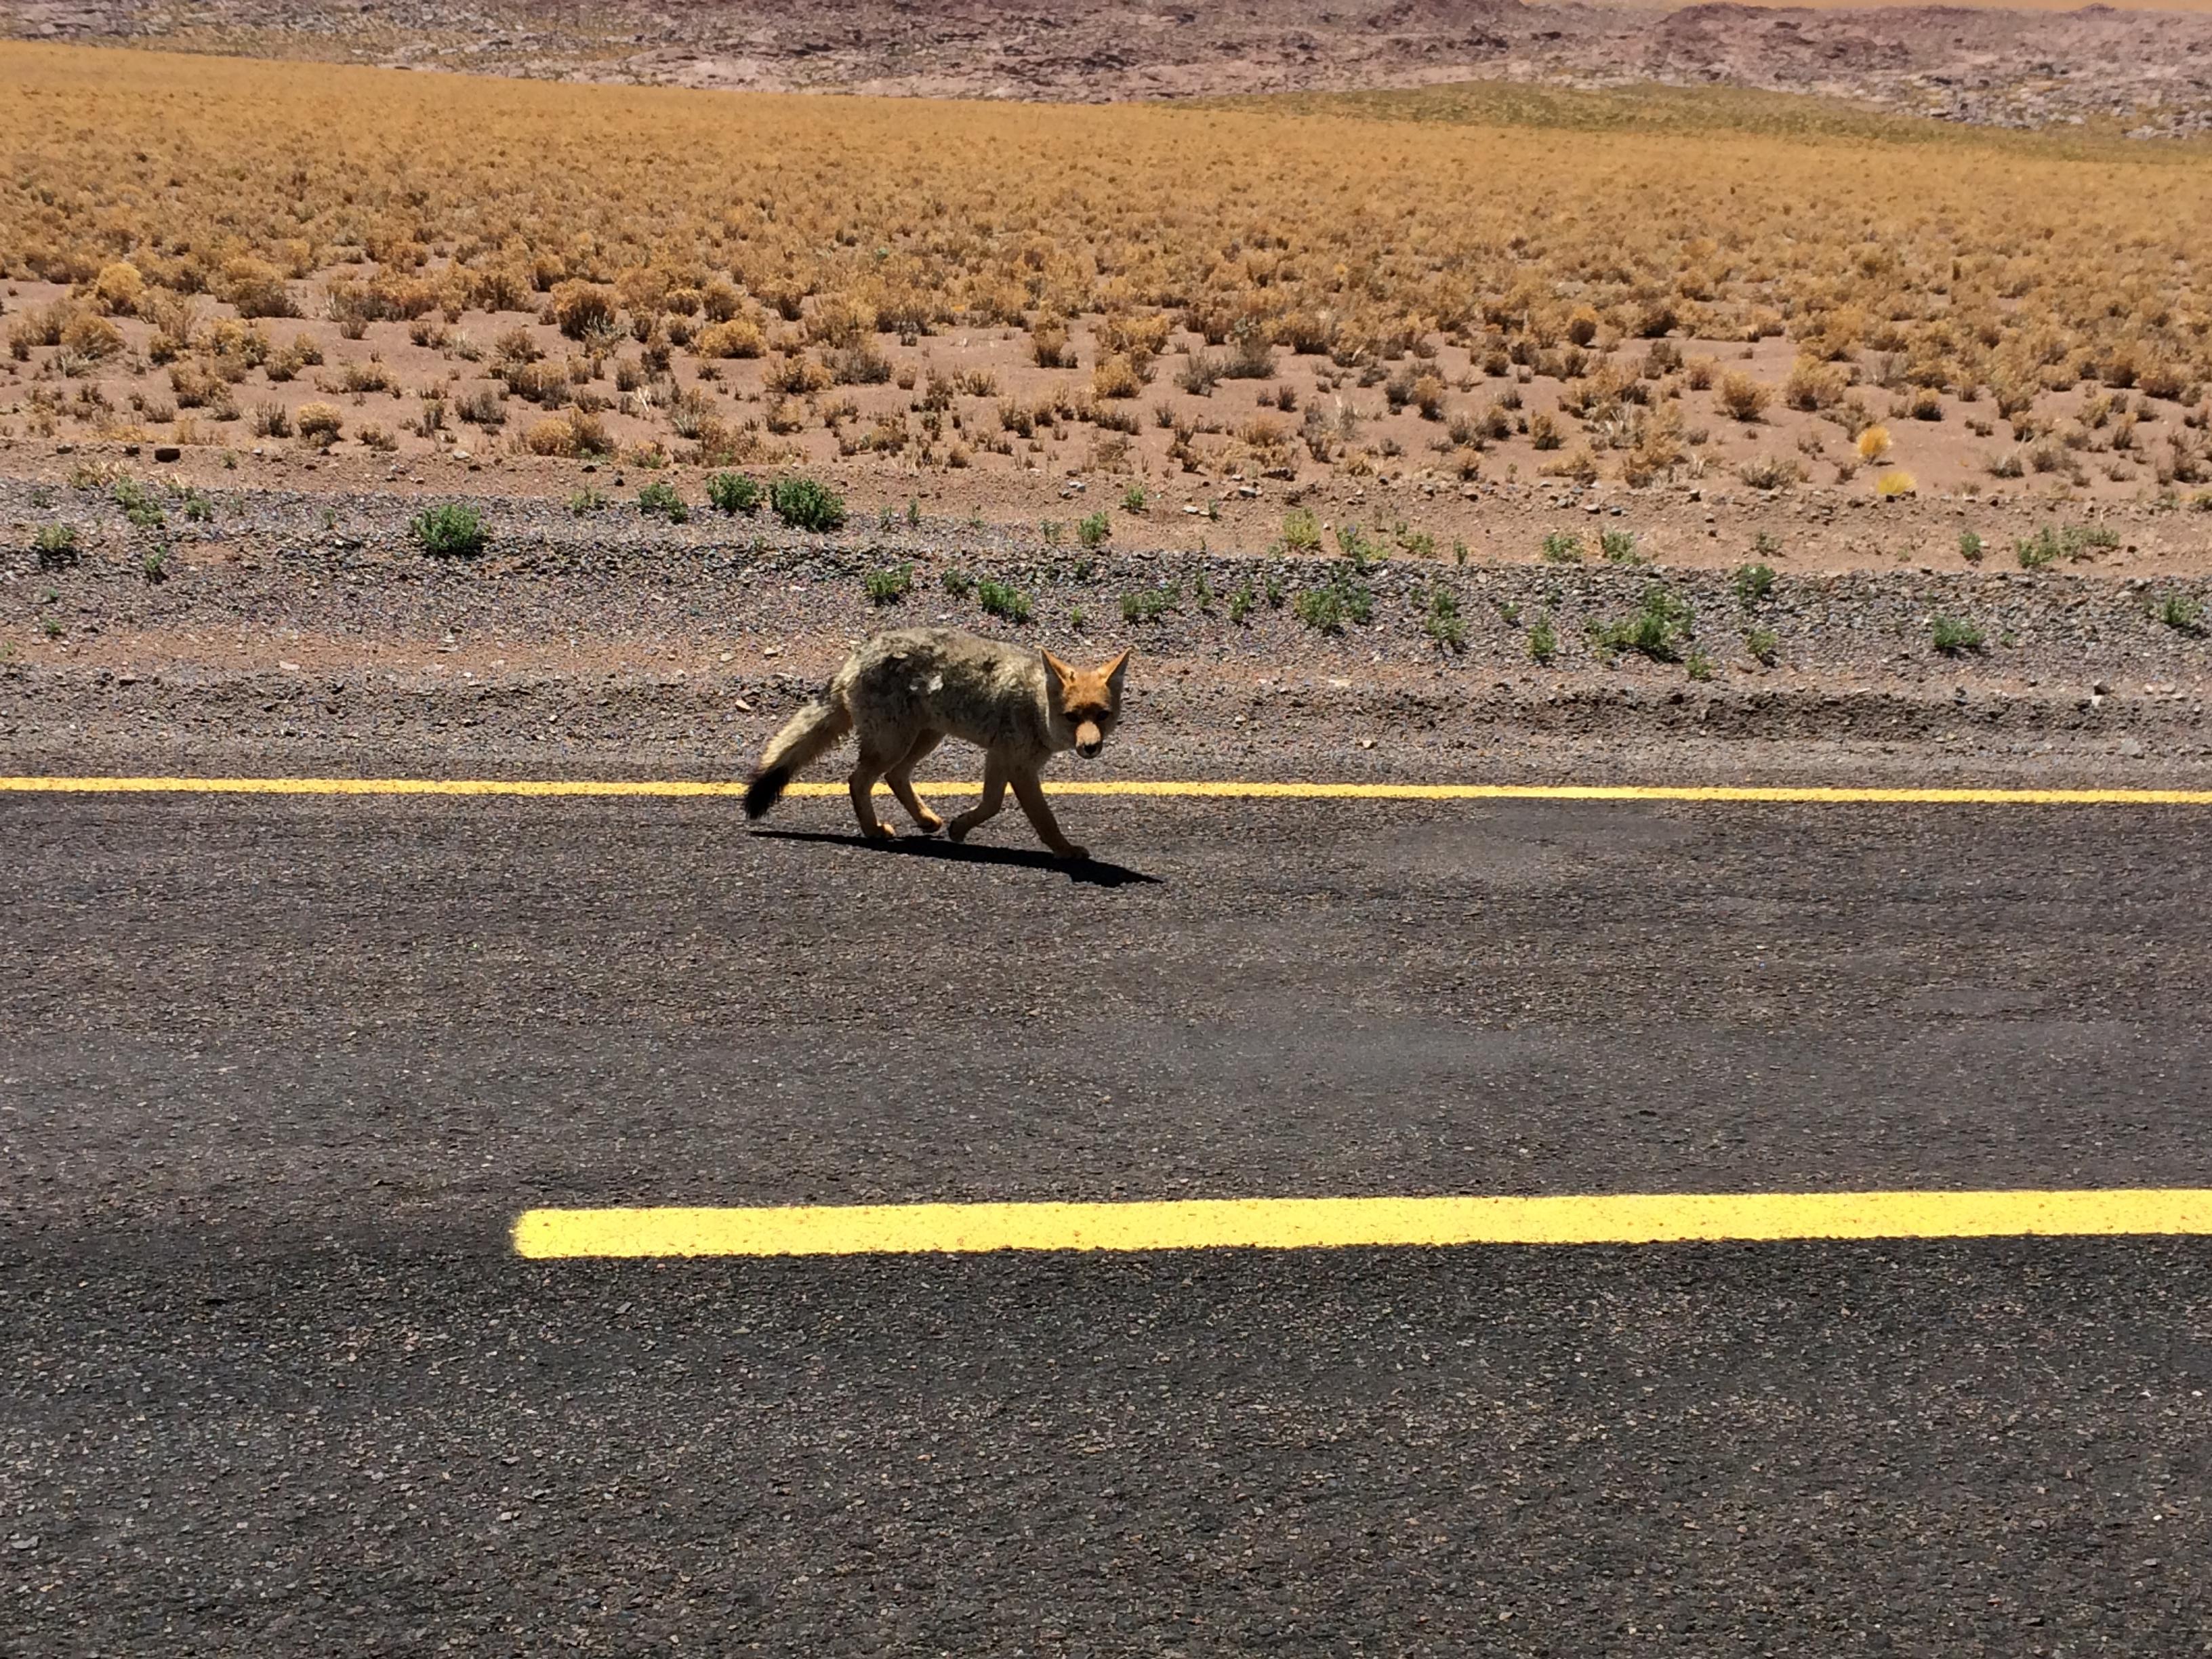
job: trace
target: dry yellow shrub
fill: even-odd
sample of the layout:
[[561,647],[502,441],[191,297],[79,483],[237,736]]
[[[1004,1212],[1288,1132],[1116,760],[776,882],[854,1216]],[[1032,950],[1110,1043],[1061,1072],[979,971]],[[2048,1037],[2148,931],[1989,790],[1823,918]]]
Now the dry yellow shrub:
[[759,325],[749,319],[739,317],[710,324],[699,331],[693,339],[693,349],[703,359],[742,359],[760,357],[765,349],[765,338]]
[[313,401],[301,405],[293,417],[294,427],[301,440],[325,448],[341,435],[344,423],[343,413],[335,405],[324,401]]
[[58,343],[62,347],[83,357],[101,360],[118,355],[124,349],[124,337],[115,325],[104,317],[88,312],[76,314],[61,331]]
[[[1095,396],[1121,403],[1183,324],[1204,337],[1225,373],[1267,374],[1273,349],[1327,355],[1356,373],[1449,341],[1483,370],[1594,381],[1592,351],[1618,337],[1749,341],[1789,333],[1803,361],[1782,390],[1791,405],[1850,413],[1844,386],[1862,371],[1917,413],[1985,386],[2005,419],[2087,378],[2157,399],[2181,398],[2212,380],[2212,297],[2197,275],[2212,216],[2212,175],[2193,148],[1901,125],[1800,100],[1784,118],[1728,93],[1592,94],[1468,88],[1207,107],[1048,106],[759,95],[406,75],[362,69],[1,42],[0,274],[70,285],[77,302],[9,318],[9,349],[20,358],[57,343],[86,307],[146,317],[156,362],[247,356],[204,344],[181,301],[202,295],[252,315],[291,315],[306,277],[349,334],[383,319],[482,309],[506,314],[471,331],[483,340],[537,310],[599,349],[628,321],[647,380],[669,374],[675,349],[711,356],[779,353],[770,397],[824,390],[830,357],[859,374],[873,336],[1028,324],[1038,362],[1073,369],[1072,318],[1097,331]],[[1591,386],[1585,407],[1608,452],[1637,449],[1633,398]],[[1728,413],[1755,419],[1771,390],[1738,374],[1721,386]],[[1710,357],[1675,359],[1690,391],[1722,380]],[[262,365],[271,380],[298,374],[303,360],[279,352]],[[1532,410],[1532,437],[1558,446],[1558,422]]]
[[603,422],[597,416],[577,409],[544,418],[533,422],[515,441],[520,448],[532,454],[556,457],[592,456],[611,453],[614,447]]
[[1747,423],[1757,422],[1771,402],[1772,395],[1771,388],[1740,372],[1732,371],[1723,376],[1717,394],[1721,408],[1733,418]]
[[143,300],[145,288],[143,274],[127,260],[112,262],[102,269],[92,289],[94,300],[109,315],[135,315]]
[[1098,398],[1116,399],[1133,398],[1140,393],[1146,382],[1144,375],[1127,356],[1113,355],[1103,358],[1095,367],[1092,380],[1092,394]]
[[242,317],[258,318],[288,317],[298,314],[287,290],[283,271],[262,259],[240,256],[225,262],[219,283],[213,284]]
[[573,280],[560,283],[552,292],[550,302],[552,319],[567,337],[581,340],[612,329],[617,316],[617,301],[614,289],[598,283]]

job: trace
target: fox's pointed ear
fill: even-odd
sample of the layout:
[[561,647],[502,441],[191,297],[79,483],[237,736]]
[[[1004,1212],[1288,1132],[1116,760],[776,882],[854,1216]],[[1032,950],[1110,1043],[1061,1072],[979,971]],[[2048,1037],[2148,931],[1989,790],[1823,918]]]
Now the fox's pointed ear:
[[1056,657],[1049,650],[1041,649],[1040,653],[1044,665],[1051,676],[1060,686],[1065,687],[1074,676],[1075,672],[1071,666]]
[[1109,662],[1103,665],[1099,672],[1108,681],[1114,692],[1118,696],[1124,677],[1125,671],[1133,652],[1133,648],[1127,648]]

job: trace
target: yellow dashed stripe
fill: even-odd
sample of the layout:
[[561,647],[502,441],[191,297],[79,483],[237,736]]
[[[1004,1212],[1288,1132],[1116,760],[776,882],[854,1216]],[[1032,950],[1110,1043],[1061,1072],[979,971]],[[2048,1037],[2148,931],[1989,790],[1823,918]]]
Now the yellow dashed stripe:
[[[1844,805],[2125,805],[2212,806],[2212,790],[1948,788],[1760,786],[1638,786],[1274,782],[1244,781],[1103,781],[1076,778],[1046,781],[1048,793],[1058,795],[1236,799],[1350,799],[1437,801],[1528,800]],[[95,776],[0,776],[0,792],[105,793],[149,793],[274,795],[730,798],[744,794],[744,782],[730,781]],[[842,782],[802,781],[786,792],[794,797],[842,797],[848,791]],[[975,780],[917,781],[917,788],[937,793],[975,793]]]
[[2212,1189],[2160,1189],[1485,1197],[1263,1199],[1109,1203],[985,1203],[736,1208],[690,1207],[530,1209],[514,1225],[513,1247],[524,1258],[778,1256],[1036,1251],[1139,1251],[1234,1248],[1279,1249],[1393,1246],[1632,1244],[1759,1241],[2212,1234]]

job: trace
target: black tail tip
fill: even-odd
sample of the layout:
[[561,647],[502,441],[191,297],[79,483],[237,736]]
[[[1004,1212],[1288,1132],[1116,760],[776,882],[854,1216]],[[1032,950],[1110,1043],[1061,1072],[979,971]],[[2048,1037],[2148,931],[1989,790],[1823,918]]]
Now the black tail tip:
[[744,799],[744,811],[748,818],[757,820],[765,816],[780,799],[791,778],[791,768],[775,767],[758,772],[750,780]]

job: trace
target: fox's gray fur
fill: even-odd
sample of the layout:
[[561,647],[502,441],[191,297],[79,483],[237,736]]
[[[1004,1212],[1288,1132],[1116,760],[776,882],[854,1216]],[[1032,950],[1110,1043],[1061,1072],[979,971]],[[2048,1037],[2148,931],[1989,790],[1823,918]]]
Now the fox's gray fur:
[[833,678],[822,697],[796,714],[769,744],[749,782],[744,809],[754,819],[768,812],[795,775],[852,732],[858,736],[860,756],[848,780],[854,812],[865,834],[888,838],[894,833],[876,816],[871,791],[881,778],[924,834],[945,823],[915,793],[911,772],[947,735],[974,743],[986,751],[982,799],[951,822],[949,833],[955,842],[999,811],[1010,786],[1045,844],[1061,857],[1085,856],[1060,834],[1038,783],[1039,771],[1054,753],[1070,749],[1094,757],[1118,720],[1127,652],[1097,670],[1076,670],[1048,653],[945,629],[917,629],[883,634],[859,647]]

